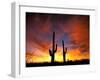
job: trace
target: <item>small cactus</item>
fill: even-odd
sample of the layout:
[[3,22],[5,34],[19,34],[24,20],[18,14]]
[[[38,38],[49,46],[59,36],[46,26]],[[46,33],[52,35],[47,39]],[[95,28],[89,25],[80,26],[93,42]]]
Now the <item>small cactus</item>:
[[64,41],[62,40],[63,52],[63,61],[66,62],[66,58],[67,48],[64,48]]

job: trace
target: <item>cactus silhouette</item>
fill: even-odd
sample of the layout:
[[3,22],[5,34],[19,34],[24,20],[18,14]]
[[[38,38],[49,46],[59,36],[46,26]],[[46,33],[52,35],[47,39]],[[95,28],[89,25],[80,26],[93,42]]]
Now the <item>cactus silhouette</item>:
[[63,61],[66,62],[66,59],[65,56],[66,58],[67,48],[64,48],[64,41],[62,40],[63,52]]
[[55,46],[55,32],[53,32],[53,39],[52,50],[49,49],[49,53],[51,57],[51,62],[54,63],[55,55],[55,54],[57,50],[57,43]]

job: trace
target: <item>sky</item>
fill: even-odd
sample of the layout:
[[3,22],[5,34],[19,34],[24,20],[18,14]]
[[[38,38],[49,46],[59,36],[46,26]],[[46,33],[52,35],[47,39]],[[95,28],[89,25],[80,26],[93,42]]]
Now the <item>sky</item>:
[[55,61],[61,61],[63,60],[62,53],[62,40],[64,40],[65,49],[66,48],[69,50],[66,53],[66,60],[74,60],[89,59],[89,54],[90,56],[89,49],[89,15],[85,15],[67,14],[57,14],[39,13],[32,13],[26,12],[26,62],[29,63],[35,63],[46,62],[50,62],[51,60],[51,58],[49,54],[49,49],[52,49],[52,42],[53,32],[55,32],[55,42],[57,45],[57,52],[55,54]]

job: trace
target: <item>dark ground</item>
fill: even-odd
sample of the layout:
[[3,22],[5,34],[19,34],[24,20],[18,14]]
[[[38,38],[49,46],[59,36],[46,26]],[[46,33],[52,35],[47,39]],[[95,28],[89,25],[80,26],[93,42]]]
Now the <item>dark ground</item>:
[[50,63],[46,62],[42,63],[26,63],[26,67],[35,67],[48,66],[58,66],[71,65],[81,65],[90,64],[90,61],[88,59],[84,59],[82,60],[70,61],[62,62],[58,62]]

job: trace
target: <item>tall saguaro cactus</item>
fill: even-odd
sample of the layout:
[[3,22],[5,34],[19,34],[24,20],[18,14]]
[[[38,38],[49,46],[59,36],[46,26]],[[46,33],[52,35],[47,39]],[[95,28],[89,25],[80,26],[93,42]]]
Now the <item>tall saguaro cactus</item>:
[[53,39],[52,50],[49,49],[49,53],[51,57],[51,62],[53,63],[55,58],[55,54],[57,50],[57,43],[55,46],[55,32],[53,32]]
[[66,62],[66,59],[65,56],[66,58],[67,48],[64,48],[64,41],[62,40],[63,52],[63,61]]

